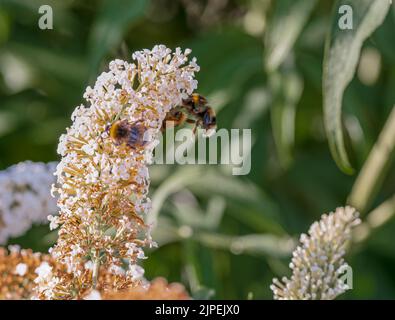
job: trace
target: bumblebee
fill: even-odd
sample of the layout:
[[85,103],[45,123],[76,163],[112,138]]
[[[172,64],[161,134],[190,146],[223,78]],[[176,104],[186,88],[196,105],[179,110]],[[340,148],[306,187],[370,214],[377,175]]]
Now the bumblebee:
[[193,130],[194,135],[199,126],[207,131],[206,135],[210,135],[215,131],[216,127],[216,115],[214,109],[207,105],[208,103],[207,99],[203,96],[197,93],[195,93],[186,99],[183,99],[181,106],[174,108],[168,112],[162,126],[162,132],[167,128],[169,128],[169,123],[173,123],[172,127],[173,126],[177,126],[182,124],[185,122],[195,124]]
[[189,119],[188,123],[194,122],[195,124],[193,131],[195,134],[197,127],[200,127],[206,130],[207,135],[211,135],[216,129],[216,115],[214,109],[208,106],[208,102],[206,98],[198,93],[194,93],[188,98],[183,100],[183,107],[189,115],[196,119],[194,120]]
[[111,124],[107,125],[106,130],[114,145],[118,146],[124,144],[132,149],[136,149],[143,146],[147,143],[144,139],[144,135],[146,131],[146,127],[139,122],[143,122],[141,120],[134,123],[130,123],[126,120],[118,120]]
[[172,109],[166,114],[165,120],[164,118],[161,129],[162,133],[167,129],[173,127],[175,127],[181,125],[188,120],[186,115],[185,114],[179,107],[176,107]]

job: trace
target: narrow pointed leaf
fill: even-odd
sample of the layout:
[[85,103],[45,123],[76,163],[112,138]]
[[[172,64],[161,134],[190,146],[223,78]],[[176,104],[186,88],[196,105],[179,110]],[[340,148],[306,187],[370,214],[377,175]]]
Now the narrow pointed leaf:
[[[323,97],[324,121],[328,140],[331,152],[334,159],[341,170],[348,174],[352,174],[354,170],[351,165],[346,151],[342,129],[341,114],[343,96],[346,88],[353,78],[358,62],[362,46],[365,40],[382,24],[391,4],[389,0],[340,0],[336,5],[331,29],[327,39],[324,58],[323,73]],[[338,9],[344,5],[349,5],[352,9],[352,29],[339,28],[339,18],[345,14],[340,14]]]
[[292,163],[293,157],[292,151],[293,151],[295,132],[295,122],[296,108],[301,96],[303,89],[303,81],[296,72],[288,72],[281,74],[273,73],[270,77],[271,88],[274,95],[274,97],[271,109],[271,119],[273,134],[279,159],[282,166],[285,170]]
[[275,71],[287,56],[301,32],[309,17],[317,1],[318,0],[277,0],[275,3],[274,13],[269,23],[268,31],[266,33],[265,46],[265,66],[268,71]]

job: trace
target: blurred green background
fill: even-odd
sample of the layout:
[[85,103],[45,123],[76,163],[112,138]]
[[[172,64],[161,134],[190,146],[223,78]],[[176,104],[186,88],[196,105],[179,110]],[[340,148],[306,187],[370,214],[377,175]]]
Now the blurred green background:
[[[113,57],[131,60],[132,51],[162,43],[170,47],[191,48],[202,69],[198,75],[200,93],[208,97],[217,113],[219,128],[251,128],[253,136],[252,169],[248,176],[231,176],[222,166],[188,166],[164,165],[151,167],[152,182],[151,195],[160,222],[154,236],[161,247],[149,253],[144,265],[148,279],[159,276],[184,283],[194,297],[221,299],[271,299],[271,278],[291,274],[288,266],[294,242],[322,214],[345,204],[356,176],[347,176],[338,169],[330,154],[323,127],[321,78],[325,36],[330,26],[334,0],[307,1],[299,8],[288,10],[294,1],[243,0],[116,0],[88,1],[54,0],[42,2],[38,0],[0,0],[0,170],[23,160],[44,161],[57,160],[56,147],[59,136],[71,123],[70,116],[74,108],[83,101],[82,94]],[[344,102],[344,125],[347,131],[347,142],[353,166],[359,171],[378,136],[395,102],[395,9],[391,8],[383,25],[364,43],[361,61],[354,79],[346,91]],[[340,298],[395,298],[395,249],[393,243],[395,224],[393,219],[361,245],[354,247],[348,258],[354,273],[354,288]],[[24,236],[9,242],[45,252],[57,237],[48,233],[48,226],[36,226]],[[392,195],[395,189],[395,171],[393,165],[388,171],[380,191],[368,211]],[[38,29],[39,6],[48,3],[53,9],[53,30]],[[281,65],[271,72],[266,71],[276,62],[284,54]]]

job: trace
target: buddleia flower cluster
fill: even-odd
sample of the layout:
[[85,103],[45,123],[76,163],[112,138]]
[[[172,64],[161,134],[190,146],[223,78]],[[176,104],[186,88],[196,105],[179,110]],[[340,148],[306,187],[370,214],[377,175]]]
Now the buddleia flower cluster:
[[302,234],[300,238],[301,245],[297,247],[293,253],[293,257],[290,266],[292,270],[292,275],[290,279],[285,277],[280,281],[274,278],[271,288],[274,294],[274,299],[289,300],[331,300],[343,293],[348,289],[348,285],[341,279],[341,275],[349,268],[343,258],[354,227],[360,223],[359,214],[355,209],[347,206],[343,208],[337,208],[335,212],[322,216],[320,221],[313,223],[309,230],[308,235]]
[[[142,271],[138,264],[138,259],[146,259],[143,247],[155,245],[150,236],[150,228],[143,220],[150,208],[150,202],[147,196],[150,180],[147,165],[151,164],[153,149],[159,142],[160,128],[167,112],[178,105],[196,89],[197,85],[194,75],[199,69],[195,58],[188,62],[188,56],[191,51],[177,48],[174,52],[160,44],[151,50],[137,51],[132,56],[133,64],[119,59],[110,62],[108,71],[99,76],[93,88],[88,87],[84,95],[88,106],[79,105],[71,116],[73,123],[61,137],[58,148],[61,160],[56,169],[57,187],[52,188],[58,197],[59,216],[51,217],[51,228],[60,226],[58,241],[50,251],[53,258],[66,267],[66,273],[53,272],[49,279],[43,279],[40,284],[39,297],[49,299],[71,299],[80,298],[93,289],[98,290],[119,290],[140,285],[139,281]],[[117,120],[137,123],[145,128],[144,143],[133,148],[126,144],[115,145],[108,133],[108,127]],[[120,277],[116,283],[112,281],[99,282],[102,270],[106,270]]]
[[47,223],[47,215],[52,215],[57,212],[56,200],[50,196],[51,185],[55,182],[54,172],[56,167],[56,163],[37,163],[26,161],[12,166],[7,169],[0,172],[0,244],[4,244],[11,237],[16,237],[24,234],[34,224]]

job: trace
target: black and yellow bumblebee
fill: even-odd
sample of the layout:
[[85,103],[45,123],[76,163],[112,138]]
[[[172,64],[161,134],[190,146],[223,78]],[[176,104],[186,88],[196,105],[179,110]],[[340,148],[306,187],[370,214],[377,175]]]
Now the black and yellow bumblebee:
[[167,129],[169,128],[178,126],[189,120],[188,120],[186,115],[185,114],[180,108],[181,107],[176,107],[172,109],[167,113],[162,125],[161,129],[162,133]]
[[142,120],[137,121],[133,123],[129,123],[125,118],[124,120],[118,120],[111,124],[107,125],[106,131],[114,144],[118,146],[124,144],[132,149],[136,149],[145,145],[147,141],[144,140],[144,136],[146,131],[146,127],[142,124]]
[[194,135],[198,126],[208,131],[216,130],[217,124],[216,119],[216,115],[214,109],[208,106],[208,102],[206,98],[198,93],[195,93],[182,101],[182,105],[174,108],[168,112],[162,126],[162,131],[171,126],[177,126],[183,124],[184,122],[196,124],[193,129]]

